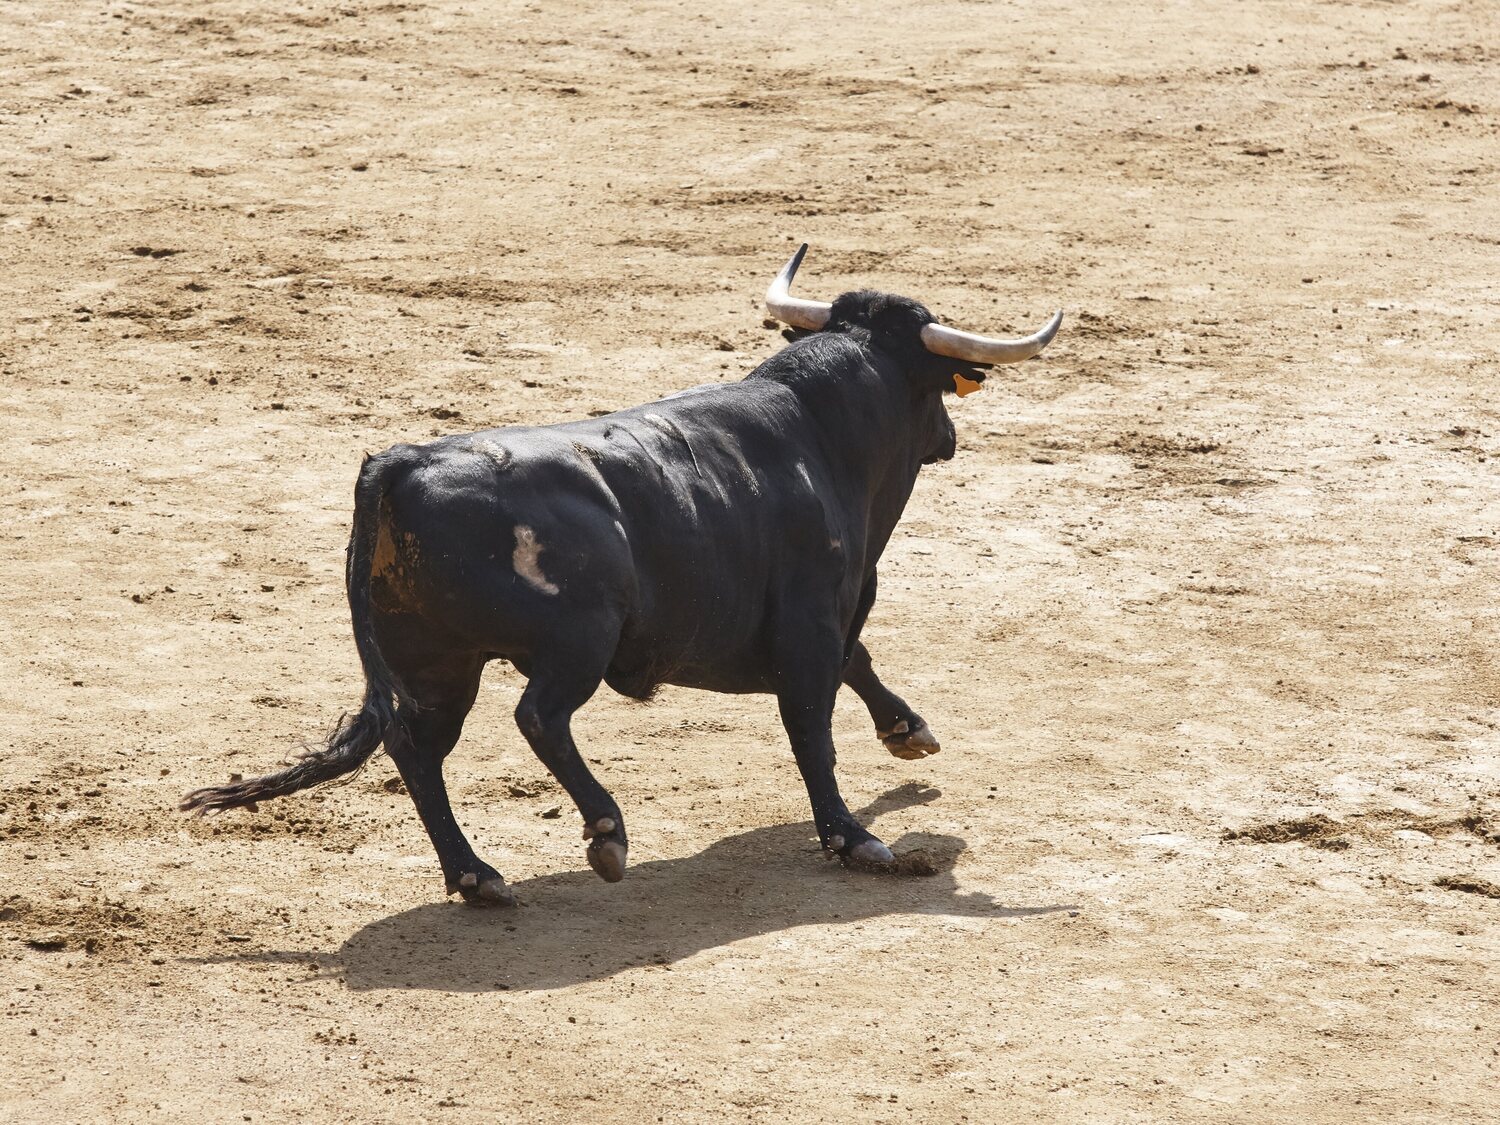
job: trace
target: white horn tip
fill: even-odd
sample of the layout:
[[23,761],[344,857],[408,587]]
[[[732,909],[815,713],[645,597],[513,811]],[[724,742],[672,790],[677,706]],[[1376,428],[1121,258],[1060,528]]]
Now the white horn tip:
[[831,314],[831,304],[806,300],[790,296],[790,285],[809,247],[807,243],[803,243],[771,283],[766,292],[765,301],[768,311],[776,318],[795,327],[815,331],[825,327]]
[[934,353],[971,362],[998,364],[1018,363],[1037,355],[1052,341],[1062,321],[1063,311],[1058,309],[1043,328],[1029,336],[1013,339],[998,339],[952,329],[935,322],[924,326],[922,333],[923,343]]
[[1060,308],[1055,311],[1048,323],[1042,331],[1043,343],[1050,343],[1055,336],[1064,318],[1064,310]]

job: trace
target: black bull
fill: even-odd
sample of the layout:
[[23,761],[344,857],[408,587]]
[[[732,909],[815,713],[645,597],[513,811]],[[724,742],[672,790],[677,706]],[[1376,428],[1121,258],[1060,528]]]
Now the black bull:
[[607,881],[623,877],[627,848],[625,821],[615,801],[589,770],[570,733],[571,718],[603,682],[628,697],[647,698],[660,684],[775,694],[824,847],[850,861],[889,862],[892,854],[849,811],[835,781],[831,715],[840,682],[863,700],[886,747],[901,757],[920,757],[939,748],[926,722],[878,679],[859,635],[876,596],[876,567],[924,465],[953,457],[957,439],[943,400],[957,376],[984,378],[974,365],[929,353],[920,339],[929,311],[906,298],[861,291],[839,297],[823,330],[797,339],[738,383],[700,387],[603,417],[553,426],[506,428],[393,448],[366,460],[358,479],[346,584],[367,689],[360,712],[343,720],[326,747],[276,774],[189,794],[183,807],[203,811],[250,805],[349,773],[386,745],[437,852],[448,889],[475,903],[512,901],[501,875],[477,857],[451,813],[441,765],[458,740],[488,660],[507,659],[529,680],[515,713],[518,728],[582,814],[588,862]]

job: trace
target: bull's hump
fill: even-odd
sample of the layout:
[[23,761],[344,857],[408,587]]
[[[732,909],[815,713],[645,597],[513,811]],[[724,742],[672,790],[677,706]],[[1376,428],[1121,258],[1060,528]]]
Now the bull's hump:
[[711,391],[719,388],[722,384],[701,384],[667,394],[658,402],[667,402]]

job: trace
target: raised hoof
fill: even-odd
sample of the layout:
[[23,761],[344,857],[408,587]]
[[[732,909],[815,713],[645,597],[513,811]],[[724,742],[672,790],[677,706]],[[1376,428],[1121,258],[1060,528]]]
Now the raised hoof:
[[616,883],[623,879],[626,868],[627,846],[615,839],[600,838],[593,841],[586,850],[586,858],[593,869],[605,882]]
[[889,731],[876,731],[882,742],[891,754],[905,760],[918,760],[937,753],[941,748],[937,739],[924,720],[917,718],[915,728],[905,720],[900,721]]
[[585,854],[590,865],[601,878],[608,882],[618,882],[625,876],[627,845],[614,835],[619,827],[617,820],[610,817],[603,817],[590,824],[586,824],[582,833],[584,839],[590,842]]
[[497,874],[482,878],[476,873],[471,872],[463,875],[456,885],[448,887],[450,895],[456,890],[462,896],[465,903],[472,906],[515,906],[515,898],[502,877]]

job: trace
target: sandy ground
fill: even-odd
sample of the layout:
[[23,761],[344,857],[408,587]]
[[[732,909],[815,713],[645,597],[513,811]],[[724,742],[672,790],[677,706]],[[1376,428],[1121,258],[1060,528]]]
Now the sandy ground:
[[[1500,683],[1496,668],[1500,426],[1500,56],[1492,7],[1448,2],[746,4],[711,16],[675,3],[6,3],[0,11],[0,389],[8,432],[0,474],[0,740],[0,1116],[8,1120],[652,1121],[1494,1120],[1500,1097]],[[757,304],[767,279],[801,239],[813,243],[799,291],[820,298],[866,284],[921,298],[952,324],[999,333],[1028,330],[1059,304],[1071,313],[1054,347],[954,406],[961,455],[926,472],[886,560],[867,638],[881,668],[944,737],[944,753],[917,765],[889,758],[851,695],[835,715],[845,793],[890,843],[939,855],[939,875],[901,880],[848,873],[821,859],[772,701],[669,690],[647,707],[600,695],[579,718],[580,740],[632,820],[631,874],[607,887],[584,866],[575,815],[510,724],[519,677],[494,667],[450,772],[461,820],[522,901],[512,913],[447,903],[428,842],[383,758],[351,784],[206,821],[173,812],[183,790],[272,767],[323,732],[360,691],[340,579],[352,484],[363,451],[487,425],[572,419],[745,372],[780,345]]]

